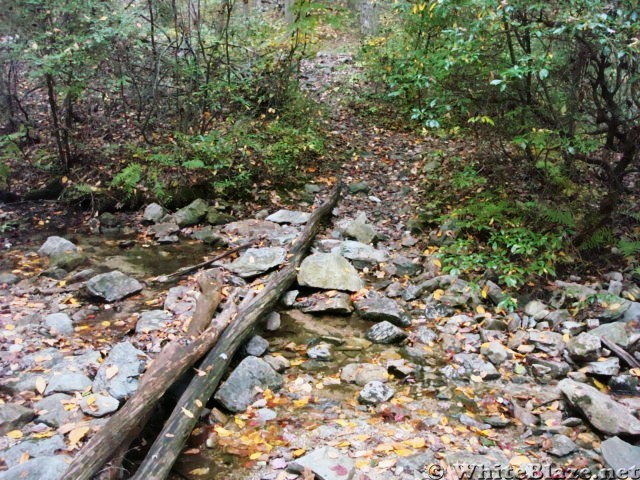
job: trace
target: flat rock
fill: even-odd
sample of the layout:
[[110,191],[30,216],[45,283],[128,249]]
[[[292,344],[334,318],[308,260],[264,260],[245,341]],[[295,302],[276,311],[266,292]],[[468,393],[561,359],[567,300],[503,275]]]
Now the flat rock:
[[0,285],[13,285],[19,282],[20,281],[20,277],[10,272],[0,272]]
[[284,248],[278,247],[265,247],[263,248],[249,248],[234,261],[227,266],[228,270],[243,278],[250,278],[261,274],[281,264],[285,261],[287,252]]
[[315,449],[309,453],[289,463],[288,469],[294,472],[301,473],[306,469],[310,469],[318,480],[351,480],[355,473],[355,461],[347,455],[343,454],[337,449],[333,447],[326,446]]
[[528,315],[539,321],[543,319],[551,313],[546,304],[540,301],[536,300],[532,300],[525,305],[524,312]]
[[206,219],[207,223],[213,226],[218,226],[227,224],[231,222],[235,221],[235,217],[233,215],[221,212],[215,207],[210,207],[207,214]]
[[165,216],[166,210],[160,205],[156,203],[151,203],[145,207],[143,214],[143,220],[147,222],[153,223],[158,222]]
[[351,363],[343,367],[340,374],[341,380],[350,383],[354,383],[360,386],[363,386],[372,381],[387,382],[389,377],[386,369],[379,365],[367,363]]
[[93,295],[103,299],[107,302],[115,302],[140,291],[143,289],[143,285],[135,279],[117,270],[106,273],[97,275],[89,280],[86,285],[89,292]]
[[387,321],[383,321],[373,326],[367,331],[366,336],[367,339],[375,343],[384,344],[398,343],[408,336],[404,331],[395,325]]
[[345,220],[338,222],[338,228],[346,237],[355,239],[359,242],[366,244],[371,243],[376,238],[377,233],[371,225],[367,223],[367,218],[365,212],[360,212],[356,218],[352,220]]
[[355,292],[359,290],[363,287],[363,283],[356,270],[344,257],[334,254],[320,253],[316,253],[305,258],[300,266],[297,279],[298,279],[298,285],[330,290],[341,290]]
[[173,320],[172,315],[164,310],[153,310],[149,311],[145,311],[141,313],[136,324],[135,331],[137,333],[146,333],[164,328],[169,323]]
[[269,313],[264,319],[265,329],[268,331],[275,331],[279,329],[281,325],[281,317],[279,313],[274,311]]
[[22,456],[26,454],[30,458],[35,458],[53,456],[59,450],[67,448],[62,435],[54,435],[53,437],[34,440],[25,440],[12,447],[0,452],[0,456],[4,461],[7,467],[11,468],[21,463]]
[[358,182],[349,184],[348,189],[349,193],[353,194],[362,193],[368,193],[370,190],[368,183],[363,181],[364,182]]
[[578,336],[571,338],[567,344],[567,348],[572,359],[579,361],[590,361],[597,360],[601,354],[601,341],[598,336],[588,333],[580,333]]
[[310,217],[310,213],[299,211],[294,211],[282,209],[268,216],[265,220],[280,224],[287,224],[300,225],[304,224],[308,221]]
[[589,331],[589,333],[601,339],[604,338],[625,348],[630,345],[630,335],[631,329],[627,323],[623,322],[612,322],[614,323],[604,324],[599,326]]
[[106,392],[111,396],[119,400],[123,400],[133,394],[138,387],[138,378],[144,369],[146,356],[142,351],[137,349],[130,343],[126,341],[118,344],[113,347],[99,368],[93,383],[93,392],[96,393]]
[[[486,474],[487,469],[498,472],[503,471],[509,465],[509,461],[501,451],[497,450],[489,450],[481,454],[476,454],[465,451],[461,451],[455,452],[445,451],[444,456],[444,461],[452,470],[469,471],[468,478],[475,480],[483,479]],[[476,469],[471,471],[475,465]]]
[[502,364],[511,357],[510,353],[500,342],[495,341],[485,343],[481,347],[481,354],[485,356],[491,363],[498,366]]
[[259,335],[255,335],[245,344],[244,349],[245,354],[251,356],[259,357],[265,354],[269,347],[269,341]]
[[290,368],[291,364],[289,360],[284,357],[280,355],[265,355],[262,359],[273,368],[276,372],[281,373],[285,371],[286,369]]
[[57,428],[78,418],[83,416],[78,410],[73,409],[69,410],[65,409],[65,405],[71,404],[73,400],[72,396],[61,393],[56,393],[34,403],[33,407],[38,415],[35,421],[37,423],[43,423],[52,427]]
[[19,429],[35,417],[35,411],[19,404],[11,403],[7,404],[3,404],[0,410],[0,435],[3,435],[10,431]]
[[77,246],[71,242],[61,237],[57,236],[51,236],[47,238],[47,239],[37,252],[41,256],[47,256],[49,257],[66,252],[74,252],[78,250]]
[[305,313],[320,314],[349,315],[355,310],[349,294],[342,292],[330,291],[317,293],[298,302],[304,307],[301,310]]
[[233,370],[225,382],[218,390],[215,395],[215,399],[221,403],[225,408],[233,412],[243,412],[253,402],[256,395],[258,393],[257,389],[263,390],[268,388],[274,390],[279,389],[282,385],[283,381],[281,375],[276,372],[270,365],[261,359],[253,356],[249,356],[242,360],[238,366]]
[[91,387],[92,383],[90,379],[86,375],[79,373],[62,373],[64,374],[52,375],[49,379],[44,395],[50,395],[54,393],[68,393],[81,392]]
[[179,232],[180,228],[175,222],[171,221],[165,222],[157,223],[151,227],[151,231],[152,231],[157,239],[169,237]]
[[589,362],[584,366],[584,370],[588,373],[594,375],[609,376],[613,376],[617,375],[620,371],[620,360],[616,357],[611,357],[605,359],[601,361],[595,361]]
[[421,272],[423,268],[421,264],[417,262],[417,258],[415,261],[411,259],[401,255],[394,258],[392,262],[396,269],[396,275],[401,276],[413,276],[417,275]]
[[606,464],[615,471],[622,469],[629,471],[635,469],[636,473],[640,467],[640,446],[635,446],[628,443],[616,436],[608,439],[601,443],[601,450],[603,458]]
[[365,384],[358,397],[359,402],[363,404],[374,405],[385,402],[391,399],[395,393],[393,389],[384,383],[379,381],[371,381]]
[[478,376],[485,380],[492,380],[500,377],[500,373],[496,369],[493,364],[486,361],[478,354],[468,353],[459,353],[453,356],[453,361],[458,364],[461,365],[464,370],[463,376],[469,376],[473,375]]
[[634,416],[622,405],[593,387],[570,379],[565,379],[559,382],[558,387],[574,407],[580,410],[593,426],[605,434],[612,435],[624,434],[633,435],[640,435],[640,421]]
[[529,341],[539,350],[554,356],[560,354],[565,347],[563,336],[559,333],[548,331],[532,330],[534,331],[529,332]]
[[283,226],[276,223],[264,220],[253,219],[249,219],[225,224],[221,231],[230,238],[232,244],[235,241],[242,243],[259,238],[266,238],[272,244],[278,246],[282,246],[290,243],[298,236],[299,232],[295,227],[289,226]]
[[46,316],[44,320],[44,324],[49,328],[49,332],[53,335],[68,335],[72,334],[74,330],[72,321],[69,316],[65,313],[54,313]]
[[98,418],[114,412],[118,410],[120,403],[116,398],[103,394],[97,393],[92,395],[84,396],[80,401],[80,409],[86,414]]
[[23,463],[17,465],[3,472],[0,472],[0,480],[57,480],[61,478],[68,466],[64,456],[44,456],[37,458],[31,459]]
[[569,438],[566,435],[558,434],[552,437],[552,446],[549,452],[552,455],[558,457],[563,457],[568,455],[578,450],[578,446]]
[[175,223],[181,228],[192,226],[200,222],[207,214],[209,207],[206,201],[202,199],[196,199],[188,205],[175,212],[172,217]]
[[386,297],[374,291],[369,291],[366,296],[355,302],[356,311],[361,318],[365,320],[378,322],[383,321],[387,321],[399,326],[407,326],[411,325],[411,319],[407,313],[399,306],[395,300]]
[[307,356],[311,359],[321,361],[329,361],[332,359],[331,346],[326,343],[322,343],[312,346],[307,349]]
[[389,258],[387,253],[382,250],[376,249],[370,245],[356,241],[347,240],[340,242],[339,246],[334,247],[330,252],[338,254],[352,261],[353,264],[358,268],[363,268],[387,261]]
[[192,233],[192,237],[208,245],[226,245],[227,241],[220,233],[219,231],[211,227],[205,227]]
[[61,269],[69,272],[84,264],[87,260],[86,255],[78,251],[71,251],[67,252],[59,253],[50,256],[50,261],[49,263],[50,269]]

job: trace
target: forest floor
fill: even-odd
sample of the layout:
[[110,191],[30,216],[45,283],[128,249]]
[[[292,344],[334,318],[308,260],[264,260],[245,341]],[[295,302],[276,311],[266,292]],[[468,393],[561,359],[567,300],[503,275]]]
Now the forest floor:
[[[631,452],[640,432],[639,369],[632,369],[599,342],[611,338],[630,351],[640,336],[635,296],[639,287],[616,271],[603,278],[576,279],[541,290],[531,296],[540,299],[511,314],[495,307],[501,292],[442,275],[430,237],[412,232],[411,224],[424,198],[424,180],[430,169],[428,151],[435,149],[453,154],[471,147],[394,127],[393,112],[372,112],[358,104],[363,78],[348,43],[340,42],[339,50],[322,51],[303,65],[303,86],[327,110],[328,160],[315,171],[319,201],[339,179],[348,186],[331,223],[318,237],[314,251],[325,252],[337,248],[350,259],[347,246],[360,249],[352,259],[365,286],[345,299],[336,293],[299,289],[291,305],[280,307],[281,328],[259,333],[269,342],[268,354],[283,364],[280,389],[262,388],[245,411],[229,414],[212,403],[212,413],[199,424],[174,469],[173,478],[206,479],[288,479],[361,480],[447,478],[476,478],[504,478],[515,469],[526,468],[550,478],[565,478],[576,469],[588,468],[595,472],[607,463],[601,442],[619,434],[629,441],[615,450]],[[118,234],[91,233],[89,216],[75,217],[51,204],[46,207],[2,208],[3,219],[33,229],[4,236],[0,298],[0,359],[3,405],[20,414],[4,419],[0,448],[8,473],[0,472],[0,479],[32,472],[34,480],[43,468],[59,469],[104,422],[86,398],[98,393],[97,378],[115,397],[112,382],[118,379],[118,370],[100,374],[113,347],[127,342],[137,349],[130,366],[145,355],[153,357],[167,339],[179,334],[194,308],[198,288],[191,277],[168,289],[149,282],[141,292],[122,300],[101,303],[83,294],[87,279],[97,272],[117,269],[142,281],[196,263],[213,249],[188,237],[200,227],[182,228],[180,242],[160,245],[139,213],[117,215]],[[90,271],[55,272],[34,250],[52,233],[71,239],[89,259]],[[575,306],[598,291],[620,297],[620,304],[604,303],[592,318]],[[161,326],[158,330],[135,329],[143,311],[152,311]],[[254,217],[285,206],[275,194],[268,205],[255,205]],[[74,323],[61,334],[49,313],[65,313]],[[317,306],[337,296],[347,302],[341,313]],[[382,316],[398,323],[375,333]],[[312,201],[286,205],[293,210],[310,210]],[[582,384],[596,387],[581,392],[582,401],[571,394]],[[358,246],[343,241],[351,235],[362,241]],[[608,412],[589,406],[607,404]],[[376,301],[383,306],[375,319]],[[346,232],[356,224],[359,234]],[[589,338],[578,336],[590,328]]]

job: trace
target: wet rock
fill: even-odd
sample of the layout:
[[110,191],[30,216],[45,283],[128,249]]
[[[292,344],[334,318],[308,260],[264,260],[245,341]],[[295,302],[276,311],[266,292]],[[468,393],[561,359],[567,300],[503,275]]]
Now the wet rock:
[[195,225],[201,221],[207,214],[209,206],[208,206],[207,202],[202,199],[196,199],[188,205],[175,212],[172,217],[175,223],[181,228]]
[[329,361],[332,359],[331,346],[325,343],[320,344],[316,345],[307,349],[307,356],[311,359],[321,361]]
[[601,339],[604,338],[623,347],[628,347],[630,343],[629,332],[627,329],[627,324],[623,322],[613,322],[615,323],[604,324],[590,331],[589,333]]
[[0,480],[57,480],[61,478],[68,466],[64,456],[45,456],[32,459],[17,465],[3,472],[0,472]]
[[640,435],[640,421],[629,412],[626,408],[598,390],[586,384],[576,382],[570,379],[565,379],[558,383],[558,387],[574,407],[581,411],[593,426],[602,432],[609,435],[625,434],[634,435]]
[[586,372],[593,375],[612,376],[617,375],[620,371],[620,363],[618,357],[613,357],[602,360],[604,361],[595,361],[587,363],[584,368]]
[[218,226],[227,224],[232,222],[236,220],[234,216],[220,211],[214,207],[210,207],[207,212],[206,219],[207,223],[213,226]]
[[106,358],[99,368],[93,383],[93,392],[98,393],[105,391],[111,396],[119,400],[123,400],[133,394],[138,387],[138,378],[144,369],[146,356],[143,352],[137,349],[130,343],[125,341],[114,346],[111,350]]
[[267,217],[265,220],[280,224],[287,224],[300,225],[304,224],[308,221],[310,217],[310,213],[299,211],[293,211],[281,209]]
[[348,188],[349,193],[353,194],[362,193],[367,193],[371,190],[367,182],[357,182],[349,185]]
[[80,401],[80,409],[86,414],[95,417],[102,417],[118,410],[120,403],[117,399],[108,395],[98,393],[83,397]]
[[546,304],[540,301],[534,300],[527,303],[524,310],[525,314],[529,315],[538,321],[543,319],[551,313]]
[[151,230],[157,239],[161,239],[173,236],[175,234],[180,230],[179,226],[173,221],[158,223],[152,226]]
[[226,239],[216,230],[211,227],[205,227],[192,233],[192,237],[208,245],[218,246],[219,245],[226,245]]
[[3,404],[0,410],[0,435],[3,435],[10,431],[19,429],[34,418],[35,414],[33,410],[19,404],[11,403]]
[[65,409],[65,405],[70,404],[74,399],[69,395],[60,393],[56,393],[34,403],[33,407],[38,415],[35,421],[37,423],[43,423],[52,427],[57,428],[78,418],[82,415],[78,411]]
[[306,286],[323,289],[334,290],[341,290],[355,292],[359,290],[363,287],[363,283],[354,267],[344,258],[338,255],[332,254],[317,253],[305,258],[302,263],[298,272],[298,284],[302,286]]
[[69,272],[73,270],[86,263],[87,259],[86,255],[80,252],[76,251],[67,252],[59,253],[50,256],[50,268],[54,269],[59,268]]
[[548,453],[556,457],[563,457],[568,455],[578,450],[577,445],[569,438],[565,435],[560,434],[552,436],[552,446]]
[[485,356],[490,362],[497,366],[502,364],[511,357],[510,353],[501,343],[493,341],[486,343],[481,346],[481,354]]
[[301,473],[307,469],[313,472],[313,473],[318,480],[351,480],[355,472],[355,461],[335,448],[326,446],[315,449],[309,453],[289,463],[287,468],[291,471]]
[[265,329],[268,331],[275,331],[279,329],[281,325],[281,315],[277,312],[270,312],[266,317],[264,321],[265,325]]
[[637,476],[640,459],[640,446],[635,446],[628,443],[616,436],[608,439],[601,443],[601,448],[602,456],[606,464],[615,471],[625,470],[629,472],[635,471]]
[[411,325],[411,320],[408,314],[393,300],[383,296],[373,291],[369,291],[366,296],[355,302],[356,311],[361,318],[368,321],[387,321],[399,326],[407,326]]
[[482,359],[480,355],[471,353],[459,353],[453,356],[454,362],[462,366],[464,370],[463,372],[458,371],[458,374],[462,376],[469,376],[473,375],[478,376],[485,380],[490,380],[499,378],[500,374],[492,364]]
[[360,386],[363,386],[372,381],[383,382],[387,382],[389,377],[386,369],[379,365],[367,363],[351,363],[343,367],[340,374],[341,380],[350,383],[354,383]]
[[160,221],[166,214],[166,210],[160,205],[156,203],[151,203],[145,207],[143,214],[143,221],[151,223],[155,223]]
[[20,278],[16,275],[12,273],[8,272],[0,272],[0,285],[13,285],[19,282]]
[[384,383],[377,381],[371,381],[364,385],[363,389],[360,392],[358,398],[359,402],[363,404],[374,405],[385,402],[391,399],[395,393],[393,389]]
[[68,335],[72,334],[74,330],[72,321],[66,313],[56,313],[47,315],[44,320],[44,324],[49,328],[49,332],[53,335]]
[[264,355],[263,360],[277,372],[280,373],[284,372],[286,369],[290,368],[291,364],[289,360],[284,357],[280,355]]
[[28,458],[35,458],[53,456],[59,450],[64,450],[66,446],[62,435],[55,435],[49,438],[34,440],[26,440],[12,447],[0,452],[0,456],[4,461],[7,467],[11,468],[21,463],[21,460],[24,455],[28,455]]
[[407,335],[404,331],[395,325],[387,321],[383,321],[373,326],[367,331],[366,336],[367,339],[375,343],[384,344],[390,344],[397,343],[403,340]]
[[143,285],[135,279],[117,270],[110,272],[98,275],[90,279],[86,285],[89,292],[95,296],[101,298],[107,302],[114,302],[136,293],[143,289]]
[[476,428],[480,430],[485,430],[491,428],[491,425],[480,422],[467,414],[464,413],[459,416],[459,422],[468,427]]
[[263,248],[249,248],[234,261],[227,266],[229,270],[243,278],[250,278],[261,274],[283,263],[287,253],[285,249],[280,247],[267,247]]
[[355,241],[345,240],[347,241],[340,242],[340,245],[332,249],[331,253],[338,254],[348,259],[358,268],[363,268],[387,261],[388,260],[388,256],[386,252],[382,250],[376,249],[369,245]]
[[427,452],[399,458],[397,464],[397,469],[401,469],[403,474],[405,472],[410,474],[412,473],[421,474],[425,472],[425,467],[436,462],[435,456],[433,452],[427,451]]
[[50,377],[44,394],[46,395],[50,395],[54,393],[71,393],[84,391],[90,388],[92,384],[91,380],[86,375],[79,373],[63,373],[65,374],[54,375]]
[[367,218],[365,212],[360,212],[356,218],[352,220],[345,220],[338,222],[338,228],[342,234],[349,238],[353,238],[362,243],[367,244],[371,243],[376,237],[377,233],[371,225],[367,223]]
[[152,310],[148,311],[142,312],[136,324],[135,331],[137,333],[147,333],[153,331],[159,330],[163,328],[172,321],[173,318],[171,314],[163,310]]
[[46,256],[50,257],[67,252],[74,252],[78,250],[77,246],[71,242],[61,237],[57,236],[51,236],[47,238],[47,239],[37,252],[41,256]]
[[610,379],[608,384],[613,393],[625,395],[629,395],[640,396],[640,380],[637,376],[629,374],[624,374],[622,375],[616,376]]
[[333,291],[315,294],[310,297],[308,297],[301,302],[305,306],[301,309],[305,313],[330,314],[341,315],[349,315],[355,310],[349,294],[342,292]]
[[254,335],[244,346],[244,351],[246,355],[251,356],[259,357],[265,354],[269,347],[269,342],[262,337],[258,335]]
[[554,356],[560,355],[565,347],[564,340],[561,334],[555,332],[534,330],[534,331],[529,332],[529,341],[539,350]]
[[567,344],[567,348],[572,359],[579,361],[592,361],[598,359],[601,354],[601,341],[599,337],[589,333],[582,333],[575,337],[571,338]]
[[243,412],[252,403],[257,392],[256,387],[262,390],[267,389],[278,390],[282,385],[283,381],[281,376],[266,362],[256,357],[250,356],[244,359],[232,372],[224,384],[220,387],[215,395],[215,399],[221,403],[225,408],[233,412]]

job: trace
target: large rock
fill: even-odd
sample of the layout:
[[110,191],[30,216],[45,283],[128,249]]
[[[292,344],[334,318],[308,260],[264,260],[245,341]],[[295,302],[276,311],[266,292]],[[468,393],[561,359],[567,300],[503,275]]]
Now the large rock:
[[347,241],[340,242],[339,246],[333,248],[330,252],[338,254],[352,261],[357,268],[363,268],[387,261],[389,258],[385,251],[376,249],[370,245],[365,244],[360,242],[347,240]]
[[173,320],[173,316],[164,310],[152,310],[142,312],[136,324],[135,331],[137,333],[146,333],[162,329]]
[[589,333],[582,333],[576,337],[574,337],[567,343],[567,348],[572,359],[579,361],[593,361],[599,359],[601,352],[601,341],[599,337]]
[[581,411],[593,426],[602,432],[609,435],[627,434],[630,435],[640,435],[640,420],[635,417],[622,405],[616,402],[608,396],[602,393],[595,388],[583,383],[580,383],[570,379],[565,379],[559,382],[558,387],[574,407]]
[[299,304],[303,305],[302,311],[306,313],[344,315],[350,315],[354,310],[353,304],[349,294],[342,292],[330,291],[317,293],[302,300]]
[[205,200],[201,199],[196,199],[188,205],[180,209],[173,214],[173,219],[178,226],[182,228],[195,225],[201,221],[207,214],[209,206]]
[[105,391],[111,396],[119,400],[123,400],[133,394],[138,387],[138,380],[140,375],[144,369],[146,356],[143,352],[137,349],[130,343],[125,341],[114,346],[111,350],[106,358],[99,368],[93,383],[93,392],[98,393]]
[[192,237],[208,245],[224,245],[228,242],[221,234],[220,236],[219,230],[213,228],[209,226],[196,231],[192,233]]
[[71,242],[61,237],[57,236],[51,236],[47,238],[47,239],[38,251],[39,255],[51,257],[55,255],[61,254],[67,252],[74,252],[78,250],[77,246]]
[[143,289],[143,285],[135,279],[126,275],[118,270],[115,270],[110,272],[98,275],[90,279],[87,283],[87,288],[91,294],[101,298],[108,302],[115,302],[140,291]]
[[360,392],[358,398],[359,402],[363,404],[374,405],[387,401],[392,398],[395,392],[391,387],[379,381],[371,381],[366,384]]
[[592,335],[602,339],[604,338],[625,348],[630,345],[630,341],[631,331],[634,329],[628,323],[622,322],[615,322],[607,324],[601,325],[597,327],[589,332]]
[[[628,443],[617,437],[611,437],[601,443],[601,452],[606,464],[615,471],[622,470],[633,471],[634,468],[637,476],[640,471],[640,446],[635,446]],[[631,474],[629,478],[638,478],[638,477]]]
[[74,330],[72,321],[66,313],[54,313],[46,316],[44,320],[45,325],[49,328],[50,333],[54,335],[68,335],[72,334]]
[[63,450],[66,446],[62,435],[55,435],[49,438],[34,440],[26,440],[6,450],[0,452],[0,457],[2,457],[8,467],[10,468],[20,464],[21,458],[26,454],[30,458],[37,458],[41,457],[52,456],[59,450]]
[[50,268],[57,269],[57,268],[62,269],[69,272],[77,268],[82,265],[87,261],[87,257],[82,253],[78,251],[67,251],[69,252],[58,253],[50,256],[50,260],[49,264]]
[[225,383],[220,387],[215,395],[215,399],[221,403],[225,408],[233,412],[243,412],[253,402],[256,395],[258,393],[257,388],[263,390],[268,388],[274,390],[279,389],[282,385],[283,381],[281,375],[276,372],[270,365],[261,359],[253,356],[248,356],[232,371]]
[[108,414],[115,412],[119,407],[120,402],[116,399],[108,395],[98,394],[94,394],[82,397],[80,401],[80,407],[85,414],[95,417],[102,417]]
[[33,410],[18,404],[8,403],[10,404],[4,404],[0,410],[0,435],[3,435],[10,431],[21,428],[25,424],[29,422],[35,415]]
[[300,225],[306,223],[310,217],[310,213],[298,211],[293,211],[282,209],[270,215],[265,220],[280,224],[285,223],[296,225]]
[[366,338],[374,343],[387,344],[398,343],[408,336],[404,331],[395,325],[387,321],[383,321],[376,324],[369,329],[366,334]]
[[75,409],[66,409],[65,406],[71,405],[74,401],[72,396],[60,393],[58,393],[45,397],[32,405],[38,415],[34,423],[43,423],[54,428],[58,428],[62,425],[75,421],[79,421],[82,416],[81,412]]
[[356,270],[344,257],[334,254],[320,253],[316,253],[305,258],[302,263],[298,272],[298,285],[330,290],[341,290],[355,292],[359,290],[363,287],[363,283]]
[[226,224],[222,229],[222,232],[229,237],[229,244],[242,243],[259,238],[266,238],[271,244],[282,246],[290,243],[297,237],[299,233],[297,229],[291,226],[283,226],[276,223],[263,220],[249,219]]
[[354,383],[360,386],[363,386],[372,381],[387,382],[389,377],[386,369],[379,365],[367,363],[351,363],[342,368],[340,376],[341,380],[350,383]]
[[355,302],[356,311],[361,318],[370,321],[387,321],[399,326],[407,326],[411,325],[411,320],[408,314],[393,300],[383,296],[375,292],[369,292],[366,296]]
[[147,222],[154,223],[158,222],[165,216],[166,212],[164,208],[160,205],[156,203],[150,203],[145,209],[143,215],[143,220]]
[[263,248],[248,248],[238,259],[226,266],[229,270],[243,278],[250,278],[261,274],[283,263],[287,253],[285,249],[280,247],[267,247]]
[[17,465],[3,472],[0,472],[0,480],[57,480],[61,478],[68,466],[64,456],[46,456],[32,459]]
[[345,220],[338,223],[339,230],[347,237],[356,239],[359,242],[366,244],[371,243],[376,238],[377,234],[375,230],[371,225],[367,223],[367,218],[365,212],[360,212],[356,218],[352,220]]
[[340,451],[333,447],[324,446],[316,449],[290,463],[288,469],[295,472],[301,473],[308,469],[312,472],[318,480],[351,480],[355,473],[355,461],[346,454],[341,454]]
[[44,395],[50,395],[56,393],[66,393],[81,392],[91,387],[92,383],[90,379],[86,375],[79,373],[62,373],[62,374],[50,376]]

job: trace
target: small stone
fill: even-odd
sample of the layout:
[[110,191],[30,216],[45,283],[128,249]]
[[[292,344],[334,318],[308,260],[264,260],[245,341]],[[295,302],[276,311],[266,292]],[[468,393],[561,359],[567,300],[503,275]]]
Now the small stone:
[[294,306],[296,302],[299,292],[298,290],[293,290],[286,292],[281,299],[281,303],[283,306],[290,307]]
[[192,237],[208,245],[216,246],[221,245],[226,245],[226,241],[224,237],[216,230],[211,227],[205,227],[192,233]]
[[348,186],[349,193],[353,194],[362,193],[368,193],[370,190],[368,183],[364,182],[355,182],[357,183],[353,183]]
[[353,238],[359,242],[366,244],[371,243],[376,238],[377,233],[371,225],[367,223],[367,218],[365,212],[360,212],[356,218],[352,220],[345,220],[338,223],[339,230],[348,238]]
[[329,361],[332,359],[332,355],[330,345],[323,343],[318,345],[311,347],[307,349],[307,356],[311,359],[322,361]]
[[275,331],[279,329],[281,325],[281,317],[279,313],[274,311],[274,312],[269,313],[266,317],[264,321],[265,325],[265,329],[268,331]]
[[87,256],[78,251],[72,251],[70,252],[56,253],[50,257],[50,268],[55,269],[59,268],[69,272],[84,264],[87,260]]
[[235,217],[229,214],[221,212],[215,207],[210,207],[207,212],[206,219],[207,223],[213,226],[218,226],[227,224],[235,221]]
[[175,212],[172,217],[176,224],[181,228],[192,226],[200,222],[207,214],[209,206],[208,206],[207,202],[202,199],[196,199],[188,205]]
[[156,203],[150,203],[145,209],[143,213],[143,221],[151,223],[159,222],[166,214],[166,210],[160,205]]
[[8,272],[0,272],[0,285],[13,285],[19,282],[20,278],[16,275],[12,273]]
[[563,361],[558,361],[537,357],[530,354],[527,358],[527,363],[532,366],[533,370],[537,377],[548,376],[552,378],[563,378],[570,372],[571,368],[569,364]]
[[342,242],[337,246],[331,249],[332,253],[338,254],[346,258],[352,262],[355,267],[361,269],[382,263],[388,260],[388,254],[382,250],[376,249],[370,245],[369,245],[356,241],[347,240]]
[[564,340],[561,334],[555,332],[534,330],[534,331],[529,332],[529,341],[539,350],[552,355],[558,355],[561,353],[565,346]]
[[82,397],[80,401],[80,407],[83,412],[88,415],[99,418],[114,412],[118,410],[120,403],[117,399],[108,395],[104,395],[100,393]]
[[259,357],[265,354],[269,347],[269,342],[259,335],[255,335],[245,344],[244,349],[245,354],[251,356]]
[[586,325],[584,323],[573,321],[566,321],[561,324],[561,331],[571,336],[576,336],[582,332],[586,329]]
[[389,376],[386,369],[379,365],[367,363],[352,363],[343,367],[340,374],[341,380],[350,383],[354,383],[360,386],[363,386],[372,381],[387,382]]
[[72,334],[74,330],[72,321],[66,313],[56,313],[47,315],[44,320],[45,325],[49,328],[50,333],[53,335],[68,335]]
[[393,259],[393,263],[396,268],[396,275],[401,276],[414,276],[419,274],[422,270],[422,265],[416,262],[417,259],[413,260],[404,256],[400,255]]
[[0,410],[0,435],[3,435],[10,431],[19,429],[34,418],[35,414],[33,410],[19,404],[11,403],[3,404]]
[[333,254],[318,253],[309,256],[304,259],[298,271],[298,285],[330,290],[339,290],[356,292],[363,287],[363,283],[354,267],[343,257]]
[[365,385],[363,389],[360,391],[358,401],[363,404],[374,405],[385,402],[391,399],[395,393],[393,389],[384,383],[377,381],[371,381]]
[[424,344],[429,344],[437,340],[437,333],[431,329],[422,325],[415,330],[413,337],[417,342]]
[[101,298],[107,302],[115,302],[140,291],[143,289],[143,285],[135,279],[117,270],[110,272],[98,275],[90,279],[87,283],[87,289],[93,295]]
[[463,372],[457,372],[463,376],[468,377],[472,375],[478,376],[485,380],[490,380],[499,378],[500,374],[492,364],[482,359],[480,355],[471,353],[459,353],[453,356],[453,361],[457,364],[462,366]]
[[174,222],[170,221],[168,222],[164,222],[158,223],[152,226],[151,229],[157,239],[168,238],[166,237],[174,236],[180,229],[178,225]]
[[282,209],[270,215],[265,220],[281,224],[287,224],[300,225],[304,224],[308,221],[310,217],[310,213],[298,211],[293,211]]
[[493,341],[482,345],[481,348],[481,353],[492,363],[497,366],[502,364],[511,357],[509,352],[501,343]]
[[626,395],[640,396],[640,378],[634,375],[628,374],[622,374],[614,377],[610,379],[608,384],[613,393],[617,394]]
[[299,473],[309,470],[319,480],[348,480],[352,479],[355,472],[355,461],[347,455],[341,453],[337,448],[325,446],[317,448],[303,456],[290,462],[287,468],[291,471]]
[[551,313],[548,309],[547,305],[540,301],[534,300],[528,303],[525,307],[524,312],[538,321],[543,319]]
[[557,457],[563,457],[568,455],[578,450],[577,446],[571,439],[564,435],[559,434],[553,436],[552,441],[552,447],[549,451],[550,454]]
[[355,302],[356,311],[361,318],[368,321],[377,321],[375,322],[387,321],[399,326],[407,326],[411,325],[411,320],[408,314],[403,310],[399,306],[394,300],[387,298],[376,292],[370,291],[367,295],[359,300]]
[[69,395],[60,393],[56,393],[34,403],[33,407],[38,415],[35,421],[37,423],[43,423],[54,428],[57,428],[67,423],[72,422],[82,416],[79,411],[73,409],[69,410],[65,409],[65,405],[70,405],[73,401],[73,397]]
[[51,236],[47,238],[47,239],[37,252],[41,256],[46,256],[51,257],[55,255],[60,254],[67,252],[74,252],[78,250],[77,246],[71,242],[61,237],[57,236]]
[[285,371],[286,369],[290,368],[291,364],[289,360],[284,357],[280,355],[265,355],[262,359],[273,368],[276,372],[281,373]]
[[383,321],[371,327],[366,334],[366,338],[374,343],[387,344],[397,343],[403,340],[407,335],[404,331],[395,325],[387,321]]
[[153,310],[142,312],[136,324],[135,331],[137,333],[150,333],[148,332],[159,330],[167,326],[173,319],[172,315],[163,310]]
[[98,393],[105,391],[111,396],[119,400],[124,400],[135,392],[138,387],[138,379],[144,368],[146,355],[141,351],[135,348],[131,343],[124,341],[114,346],[99,368],[95,377],[93,384],[93,392]]
[[300,302],[301,304],[306,305],[301,309],[305,313],[327,314],[342,315],[350,315],[354,310],[350,295],[344,292],[330,291],[312,295],[311,297],[308,297]]
[[266,247],[262,248],[249,248],[237,259],[226,266],[229,270],[243,278],[250,278],[261,274],[283,263],[287,253],[285,249],[280,247]]
[[426,304],[424,315],[427,320],[435,320],[452,316],[455,314],[455,310],[449,306],[437,303]]
[[601,339],[604,338],[625,348],[630,345],[630,337],[629,332],[627,329],[627,325],[623,322],[614,322],[612,323],[604,324],[589,331],[589,333]]

